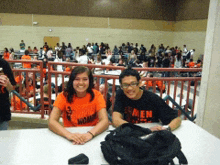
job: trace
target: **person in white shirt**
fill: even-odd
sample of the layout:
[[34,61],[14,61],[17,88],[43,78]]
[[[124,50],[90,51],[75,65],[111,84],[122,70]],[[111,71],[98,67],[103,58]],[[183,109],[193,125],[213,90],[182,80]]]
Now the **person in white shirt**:
[[[95,68],[94,70],[94,74],[99,75],[101,75],[103,73],[103,69],[101,68]],[[95,65],[102,65],[101,55],[99,55],[101,54],[97,55],[97,60],[95,61]]]
[[50,47],[48,51],[47,50],[47,55],[48,59],[51,59],[53,56],[53,51],[51,47]]
[[91,43],[88,43],[87,47],[88,55],[90,58],[92,56],[93,52],[93,46],[91,46]]
[[186,59],[186,56],[188,51],[186,45],[183,45],[183,49],[182,53],[183,59]]
[[56,59],[57,57],[58,59],[58,52],[61,51],[61,48],[58,42],[57,45],[55,48]]
[[193,50],[190,50],[191,56],[190,54],[190,59],[193,59],[193,56],[195,52],[195,49],[191,49]]
[[81,49],[80,48],[79,53],[78,63],[84,64],[88,64],[89,59],[87,55],[85,53],[83,56],[83,53]]

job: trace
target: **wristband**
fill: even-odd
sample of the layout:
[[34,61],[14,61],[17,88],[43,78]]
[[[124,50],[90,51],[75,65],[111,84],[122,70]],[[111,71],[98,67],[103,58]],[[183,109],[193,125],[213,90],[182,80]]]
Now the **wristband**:
[[167,131],[171,131],[171,127],[169,125],[165,125],[163,126]]
[[96,137],[90,132],[90,131],[86,132],[92,135],[92,138]]

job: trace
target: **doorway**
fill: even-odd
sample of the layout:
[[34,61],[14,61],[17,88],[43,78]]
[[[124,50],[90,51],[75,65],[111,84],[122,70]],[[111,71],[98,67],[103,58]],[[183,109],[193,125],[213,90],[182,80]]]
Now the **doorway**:
[[44,44],[46,41],[49,47],[52,47],[53,50],[55,50],[56,44],[59,43],[59,39],[60,41],[59,37],[55,37],[45,36],[44,39]]

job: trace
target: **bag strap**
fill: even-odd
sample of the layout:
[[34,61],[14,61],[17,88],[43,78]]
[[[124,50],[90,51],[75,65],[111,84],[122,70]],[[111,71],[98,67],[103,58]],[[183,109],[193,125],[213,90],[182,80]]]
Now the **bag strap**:
[[179,164],[185,164],[183,165],[188,164],[188,162],[185,156],[181,150],[177,153],[177,157],[179,160]]

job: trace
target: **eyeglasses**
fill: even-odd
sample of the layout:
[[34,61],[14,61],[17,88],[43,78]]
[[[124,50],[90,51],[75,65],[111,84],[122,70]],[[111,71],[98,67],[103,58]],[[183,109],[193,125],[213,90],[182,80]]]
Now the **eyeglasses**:
[[134,87],[138,86],[139,82],[132,82],[129,84],[122,84],[121,87],[123,89],[127,89],[129,86]]

